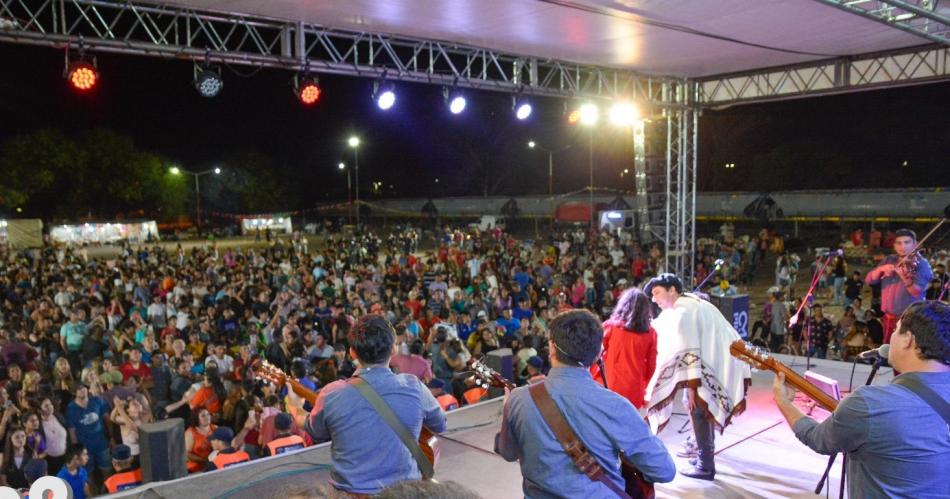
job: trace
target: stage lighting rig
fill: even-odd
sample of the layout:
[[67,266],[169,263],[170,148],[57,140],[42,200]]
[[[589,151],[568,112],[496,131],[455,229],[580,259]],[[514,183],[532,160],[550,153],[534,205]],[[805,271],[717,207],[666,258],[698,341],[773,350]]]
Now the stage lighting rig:
[[319,99],[322,93],[322,90],[319,85],[319,79],[315,76],[294,76],[294,92],[301,103],[309,106],[315,104]]
[[98,82],[99,75],[97,69],[95,56],[90,58],[85,55],[85,48],[82,39],[80,38],[78,50],[71,60],[69,48],[66,49],[64,76],[73,88],[83,92],[91,90]]
[[532,103],[526,98],[519,95],[512,96],[512,107],[518,120],[525,120],[530,117],[533,111]]
[[391,83],[378,81],[374,83],[373,98],[380,110],[388,110],[392,108],[396,101],[396,95],[394,91],[395,86]]
[[448,105],[449,109],[452,114],[459,114],[465,110],[467,103],[466,98],[457,90],[450,90],[447,88],[443,88],[443,96]]
[[202,65],[195,64],[194,69],[194,86],[201,96],[208,98],[213,98],[217,96],[222,89],[224,84],[221,75],[220,67],[213,67],[206,62]]

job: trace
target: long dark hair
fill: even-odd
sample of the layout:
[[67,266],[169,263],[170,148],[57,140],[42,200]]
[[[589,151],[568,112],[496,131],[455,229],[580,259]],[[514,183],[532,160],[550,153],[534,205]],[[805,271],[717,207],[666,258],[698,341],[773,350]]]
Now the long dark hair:
[[643,333],[649,331],[650,323],[653,318],[653,308],[650,300],[645,293],[638,288],[632,287],[624,291],[619,298],[612,312],[610,321],[623,323],[625,329],[632,332]]

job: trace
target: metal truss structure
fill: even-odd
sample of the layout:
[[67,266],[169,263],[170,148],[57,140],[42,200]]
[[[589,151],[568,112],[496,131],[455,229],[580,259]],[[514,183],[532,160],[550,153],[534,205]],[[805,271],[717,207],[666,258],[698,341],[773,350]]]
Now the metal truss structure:
[[426,83],[467,88],[556,97],[613,98],[620,97],[662,105],[658,97],[665,79],[644,76],[628,71],[540,59],[444,42],[322,27],[318,25],[227,13],[204,12],[180,7],[100,0],[46,0],[38,3],[21,0],[0,0],[0,41],[57,46],[82,42],[88,51],[124,53],[242,65]]
[[697,170],[698,123],[699,111],[694,104],[696,84],[689,80],[665,86],[665,97],[669,100],[683,105],[667,110],[667,130],[665,204],[666,217],[663,238],[666,242],[664,261],[666,272],[671,272],[681,277],[685,285],[691,289],[694,275],[695,251],[696,176]]
[[845,11],[865,17],[908,32],[941,44],[945,46],[950,46],[950,7],[944,6],[938,10],[938,0],[816,0],[816,1],[836,7]]
[[933,82],[950,79],[950,47],[934,45],[844,58],[829,59],[788,66],[722,75],[698,79],[698,103],[703,106],[710,107],[798,98]]

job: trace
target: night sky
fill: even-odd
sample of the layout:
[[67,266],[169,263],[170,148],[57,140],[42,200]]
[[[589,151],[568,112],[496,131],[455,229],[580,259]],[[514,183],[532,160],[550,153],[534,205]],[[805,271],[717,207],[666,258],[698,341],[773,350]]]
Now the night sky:
[[[502,195],[547,193],[547,155],[525,147],[530,138],[551,149],[572,144],[568,151],[555,155],[555,193],[578,190],[587,184],[588,130],[567,125],[564,99],[535,99],[535,113],[526,123],[515,120],[509,94],[467,91],[469,107],[461,116],[449,115],[438,86],[398,83],[396,108],[382,113],[371,99],[372,80],[326,75],[319,77],[324,94],[312,109],[299,104],[291,90],[292,72],[239,66],[222,68],[226,87],[216,99],[202,98],[193,88],[191,62],[97,53],[101,82],[91,95],[77,95],[63,80],[63,51],[57,49],[0,44],[0,62],[5,67],[0,83],[0,139],[42,128],[58,128],[72,136],[87,128],[104,127],[132,137],[139,148],[161,154],[194,171],[216,166],[227,168],[225,157],[253,150],[273,160],[275,174],[291,185],[287,209],[305,208],[323,200],[346,198],[345,177],[335,167],[339,161],[352,162],[353,155],[344,142],[353,132],[361,137],[360,166],[362,191],[368,194],[370,181],[383,181],[388,196],[478,195],[486,191]],[[761,190],[818,188],[950,186],[950,115],[947,111],[950,82],[897,89],[704,111],[700,124],[700,190]],[[615,131],[604,124],[593,137],[596,185],[633,189],[632,177],[620,178],[623,168],[632,168],[632,147],[628,132]],[[736,169],[724,170],[726,162],[736,163]]]

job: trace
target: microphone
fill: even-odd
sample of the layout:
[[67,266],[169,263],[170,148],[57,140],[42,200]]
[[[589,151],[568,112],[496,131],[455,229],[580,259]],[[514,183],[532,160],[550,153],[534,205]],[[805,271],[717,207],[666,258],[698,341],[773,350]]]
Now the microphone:
[[858,358],[862,360],[887,361],[889,350],[889,344],[885,344],[876,349],[868,350],[863,352],[858,355]]

